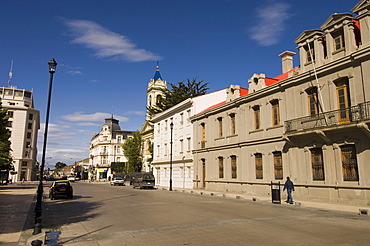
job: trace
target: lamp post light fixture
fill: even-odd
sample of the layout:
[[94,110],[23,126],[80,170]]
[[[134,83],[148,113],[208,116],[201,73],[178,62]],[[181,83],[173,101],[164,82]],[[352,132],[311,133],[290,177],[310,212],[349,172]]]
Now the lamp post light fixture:
[[37,191],[37,198],[35,210],[35,223],[33,235],[41,233],[41,223],[42,207],[43,185],[43,178],[45,163],[46,148],[47,140],[48,129],[49,119],[50,108],[51,96],[53,77],[54,73],[55,73],[57,64],[53,57],[48,63],[50,76],[47,103],[46,117],[45,124],[44,134],[43,149],[42,157],[39,176],[39,183]]
[[169,187],[169,191],[172,191],[172,164],[173,148],[173,127],[174,125],[172,121],[170,124],[170,176]]

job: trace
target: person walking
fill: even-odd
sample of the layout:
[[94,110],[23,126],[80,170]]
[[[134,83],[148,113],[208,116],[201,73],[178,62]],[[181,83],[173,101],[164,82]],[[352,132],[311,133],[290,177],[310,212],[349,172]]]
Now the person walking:
[[292,181],[291,181],[289,176],[288,176],[286,181],[284,185],[283,191],[287,190],[287,200],[284,202],[292,204],[294,203],[292,196],[292,191],[294,191],[294,185]]

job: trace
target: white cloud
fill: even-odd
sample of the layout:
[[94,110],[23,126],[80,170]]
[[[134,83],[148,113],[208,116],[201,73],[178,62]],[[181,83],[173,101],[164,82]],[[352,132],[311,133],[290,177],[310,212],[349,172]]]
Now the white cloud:
[[257,18],[255,21],[256,25],[251,28],[247,30],[250,32],[250,37],[254,40],[260,45],[265,46],[270,46],[278,43],[282,35],[282,33],[285,29],[285,22],[292,16],[289,12],[291,6],[286,3],[273,0],[269,0],[263,7],[256,9],[257,14]]
[[145,111],[129,111],[125,113],[129,115],[131,114],[138,115],[142,116],[147,114],[146,113]]
[[[97,112],[93,114],[82,114],[84,113],[79,111],[72,114],[61,116],[61,118],[65,120],[70,121],[77,122],[75,121],[86,122],[99,122],[102,124],[106,118],[110,118],[112,115],[108,113]],[[129,118],[121,116],[114,115],[114,118],[117,119],[122,122],[125,122],[129,120]]]
[[148,61],[159,60],[162,58],[158,56],[147,50],[138,48],[137,45],[127,38],[127,37],[117,33],[113,32],[94,22],[85,20],[78,20],[62,19],[67,26],[69,27],[71,32],[72,32],[75,39],[71,42],[82,45],[95,51],[95,55],[99,57],[106,58],[111,58],[120,59],[133,62]]
[[81,71],[71,70],[66,72],[69,74],[74,75],[80,75],[83,73]]

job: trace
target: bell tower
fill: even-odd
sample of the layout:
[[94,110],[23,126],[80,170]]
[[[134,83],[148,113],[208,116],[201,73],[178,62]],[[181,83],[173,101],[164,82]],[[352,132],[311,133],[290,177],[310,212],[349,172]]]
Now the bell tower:
[[[149,81],[148,85],[147,94],[147,108],[154,107],[156,107],[155,106],[157,102],[163,95],[162,89],[168,88],[167,87],[167,83],[162,78],[159,70],[159,66],[157,62],[156,70],[153,78]],[[147,119],[151,118],[150,117],[147,112],[146,120]]]

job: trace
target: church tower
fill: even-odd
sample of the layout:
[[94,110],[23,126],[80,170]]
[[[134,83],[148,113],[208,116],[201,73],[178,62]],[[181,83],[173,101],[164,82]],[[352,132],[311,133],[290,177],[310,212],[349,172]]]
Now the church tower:
[[[168,88],[167,87],[167,83],[162,78],[159,69],[158,63],[157,62],[156,71],[153,78],[152,78],[148,84],[147,95],[147,108],[152,107],[154,107],[158,101],[163,95],[162,89]],[[146,119],[149,119],[150,117],[147,112],[147,116]]]

